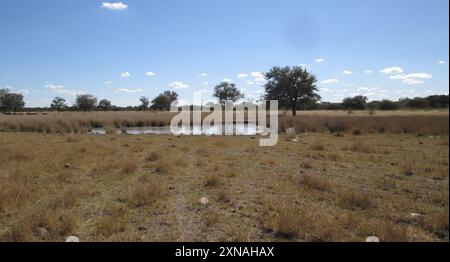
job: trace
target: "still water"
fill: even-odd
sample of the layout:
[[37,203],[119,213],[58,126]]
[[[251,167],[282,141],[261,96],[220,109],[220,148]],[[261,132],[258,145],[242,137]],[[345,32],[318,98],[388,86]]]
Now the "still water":
[[[140,135],[144,134],[159,135],[171,135],[170,126],[164,127],[148,127],[130,128],[126,128],[126,133],[130,135]],[[197,135],[222,135],[225,130],[226,126],[215,125],[208,128],[204,128],[204,130],[202,130],[201,126],[192,126],[189,128],[184,128],[181,133],[187,135],[190,131]],[[255,135],[263,133],[264,129],[261,129],[254,124],[238,123],[234,125],[234,129],[233,134],[238,135]],[[106,134],[105,129],[101,128],[97,128],[91,130],[88,134],[97,135],[102,135]],[[227,127],[227,131],[233,130],[233,126],[232,128]],[[123,132],[119,130],[117,133],[120,134]]]

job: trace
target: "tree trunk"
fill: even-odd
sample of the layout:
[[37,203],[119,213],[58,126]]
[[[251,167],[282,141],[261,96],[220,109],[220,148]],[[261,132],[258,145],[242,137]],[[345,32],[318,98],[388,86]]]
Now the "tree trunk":
[[296,111],[297,107],[296,106],[296,102],[293,102],[291,106],[292,108],[292,115],[295,116],[297,115]]

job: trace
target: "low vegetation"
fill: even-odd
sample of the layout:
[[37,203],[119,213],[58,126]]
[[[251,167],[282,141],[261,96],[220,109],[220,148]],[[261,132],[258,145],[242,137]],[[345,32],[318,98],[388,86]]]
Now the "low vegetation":
[[448,241],[448,185],[448,135],[419,136],[415,134],[369,133],[364,132],[360,135],[346,134],[341,136],[325,133],[301,134],[297,140],[291,141],[282,137],[277,146],[270,148],[258,147],[258,140],[250,137],[218,137],[126,136],[115,134],[96,136],[80,134],[0,133],[0,241],[63,241],[68,235],[75,235],[84,241],[361,241],[374,234],[383,241]]

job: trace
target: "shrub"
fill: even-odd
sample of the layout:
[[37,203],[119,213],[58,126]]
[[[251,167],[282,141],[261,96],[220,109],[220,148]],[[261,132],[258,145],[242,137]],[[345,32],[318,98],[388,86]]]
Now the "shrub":
[[331,189],[331,185],[328,180],[325,179],[317,176],[308,174],[305,174],[301,176],[300,183],[308,188],[317,190],[322,191],[330,191]]
[[130,204],[134,207],[139,207],[156,202],[157,199],[161,197],[162,193],[160,185],[156,183],[151,181],[148,181],[144,183],[137,186],[137,187],[132,194],[130,200]]
[[368,209],[374,207],[374,203],[370,195],[366,192],[360,192],[353,189],[354,190],[348,189],[350,190],[342,190],[338,192],[338,197],[340,206],[347,209],[353,210],[364,209]]
[[146,161],[151,162],[157,161],[157,160],[161,159],[161,154],[158,152],[152,152],[146,157]]
[[210,174],[209,176],[208,174],[205,180],[205,187],[215,187],[219,186],[222,182],[222,179],[219,175],[215,174]]

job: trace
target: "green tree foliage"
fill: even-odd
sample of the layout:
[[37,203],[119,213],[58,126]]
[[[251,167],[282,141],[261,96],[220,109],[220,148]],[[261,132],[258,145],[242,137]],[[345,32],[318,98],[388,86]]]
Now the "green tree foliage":
[[398,103],[394,102],[390,100],[382,100],[378,105],[380,110],[398,110],[399,108],[399,107]]
[[141,104],[138,108],[143,111],[144,111],[148,110],[150,103],[149,98],[144,96],[143,96],[139,99],[141,103]]
[[75,102],[75,108],[76,106],[77,110],[84,111],[90,111],[94,109],[97,105],[97,98],[89,94],[83,94],[77,96]]
[[292,114],[296,116],[296,112],[301,106],[304,108],[308,105],[318,102],[321,98],[318,94],[318,89],[316,85],[317,80],[315,76],[304,69],[300,67],[274,67],[264,75],[267,81],[265,85],[265,93],[264,97],[266,101],[273,100],[278,100],[279,106],[283,108],[288,108],[292,110]]
[[56,110],[59,112],[62,110],[67,107],[65,99],[60,97],[55,97],[52,101],[51,106],[50,104],[51,109]]
[[215,86],[213,96],[217,98],[222,105],[226,102],[224,101],[230,101],[235,102],[239,100],[244,98],[244,95],[237,89],[235,84],[233,83],[226,82],[222,82]]
[[106,99],[101,99],[103,100],[100,100],[97,107],[99,107],[97,108],[103,111],[108,111],[112,109],[113,107],[111,101],[110,101]]
[[364,110],[366,107],[366,105],[368,98],[364,96],[359,96],[361,95],[350,98],[345,98],[342,103],[342,105],[343,109],[356,110]]
[[9,89],[0,89],[0,108],[1,112],[5,113],[6,112],[16,112],[21,109],[25,106],[24,98],[22,94],[15,93],[11,93]]
[[154,110],[165,111],[169,111],[171,107],[172,104],[178,100],[178,95],[176,92],[170,91],[166,91],[160,94],[152,100],[152,104],[151,109]]
[[165,91],[163,94],[167,97],[169,98],[171,105],[174,102],[178,100],[178,94],[176,92],[172,91]]

